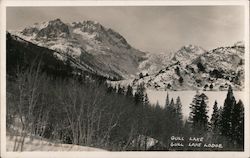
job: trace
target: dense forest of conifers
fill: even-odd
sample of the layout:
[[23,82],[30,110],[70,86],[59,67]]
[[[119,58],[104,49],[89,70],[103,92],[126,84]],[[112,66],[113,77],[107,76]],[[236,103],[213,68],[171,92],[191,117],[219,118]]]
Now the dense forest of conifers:
[[[185,150],[206,150],[211,151],[220,150],[227,151],[231,150],[244,151],[244,106],[241,100],[236,102],[234,97],[232,88],[229,87],[227,96],[223,105],[218,106],[215,101],[211,119],[208,118],[207,112],[207,102],[209,98],[203,93],[197,93],[194,97],[192,103],[185,103],[185,106],[190,106],[191,112],[188,119],[184,120],[182,112],[182,103],[180,97],[175,100],[166,95],[166,104],[164,108],[158,104],[151,105],[145,92],[145,88],[143,84],[137,86],[134,93],[131,86],[125,87],[120,86],[114,87],[106,83],[107,78],[86,72],[77,73],[73,73],[75,70],[70,65],[71,60],[65,63],[54,58],[51,50],[36,46],[30,43],[23,44],[15,40],[7,33],[7,89],[6,93],[7,105],[6,104],[7,112],[7,134],[14,137],[15,140],[14,151],[22,151],[25,137],[38,137],[61,143],[74,144],[101,148],[112,151],[139,151],[162,150],[166,151]],[[204,138],[204,142],[222,144],[223,148],[190,147],[186,145],[183,147],[175,147],[171,146],[172,140],[172,136],[185,138],[184,144],[188,143],[186,138],[193,137],[200,137]],[[154,146],[147,142],[154,140]]]

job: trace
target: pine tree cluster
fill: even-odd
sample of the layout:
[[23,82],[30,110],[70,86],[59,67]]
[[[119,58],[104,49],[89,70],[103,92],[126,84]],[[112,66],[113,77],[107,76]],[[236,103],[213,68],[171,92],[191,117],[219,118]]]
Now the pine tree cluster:
[[201,94],[197,93],[194,97],[190,107],[191,110],[188,121],[191,126],[193,132],[201,134],[205,132],[206,133],[212,135],[212,141],[223,142],[230,148],[244,148],[244,106],[242,101],[240,99],[237,104],[233,94],[233,90],[231,86],[229,86],[227,96],[224,102],[224,105],[219,108],[216,100],[213,107],[213,112],[209,123],[208,118],[207,112],[208,114],[207,106],[208,98],[205,94]]

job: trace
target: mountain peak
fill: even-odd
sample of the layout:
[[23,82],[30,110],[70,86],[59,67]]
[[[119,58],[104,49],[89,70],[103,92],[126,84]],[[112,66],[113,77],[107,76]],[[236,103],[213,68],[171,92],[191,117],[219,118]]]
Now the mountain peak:
[[83,32],[86,32],[90,34],[96,33],[97,34],[105,34],[105,33],[107,29],[102,25],[98,22],[97,21],[85,20],[81,22],[72,22],[71,27],[75,28],[74,29],[78,28],[79,29]]
[[92,20],[85,20],[84,19],[83,24],[86,23],[84,24],[95,25],[96,26],[101,25],[98,21]]
[[25,31],[17,32],[17,34],[27,40],[32,42],[59,52],[66,54],[75,59],[79,60],[80,64],[82,64],[90,69],[98,71],[98,75],[99,74],[106,76],[119,77],[117,78],[126,77],[136,74],[138,70],[139,61],[143,60],[144,53],[134,48],[129,45],[124,37],[117,32],[109,28],[105,27],[98,22],[97,21],[87,20],[79,22],[65,23],[58,18],[42,23],[38,23],[31,27],[24,28]]
[[186,45],[180,48],[182,49],[179,50],[184,50],[188,52],[195,52],[199,50],[205,50],[201,47],[196,45],[191,44],[187,44],[189,45]]
[[85,27],[93,27],[100,28],[104,28],[104,26],[99,23],[100,22],[89,20],[85,20],[81,22],[72,22],[72,26],[75,28],[78,27],[76,28]]
[[53,20],[51,20],[49,22],[49,24],[65,24],[60,20],[62,19],[57,18]]
[[188,44],[190,45],[186,45],[182,47],[177,51],[177,55],[182,55],[180,56],[187,54],[185,55],[190,54],[195,54],[199,55],[205,53],[203,52],[207,52],[201,47],[196,45]]
[[197,57],[206,52],[203,48],[198,46],[189,44],[190,45],[186,45],[180,48],[174,55],[173,59],[174,61],[178,61],[183,64],[186,65],[192,63]]
[[120,34],[113,30],[114,29],[104,27],[103,25],[96,21],[88,20],[86,20],[82,22],[74,22],[70,25],[75,29],[79,29],[83,32],[85,32],[91,34],[95,34],[95,39],[98,41],[102,42],[106,40],[106,42],[111,44],[112,45],[116,45],[120,47],[124,47],[128,49],[132,47],[127,43],[127,42],[125,38]]
[[60,36],[67,37],[69,36],[69,30],[68,26],[64,23],[58,18],[57,19],[49,21],[46,26],[41,29],[37,34],[37,38],[41,38],[39,37],[45,38],[43,37],[50,38],[55,38]]
[[26,36],[32,36],[36,38],[55,38],[59,36],[69,37],[69,30],[68,26],[64,23],[58,18],[56,18],[56,19],[41,23],[36,23],[32,26],[27,27],[22,30],[21,33],[22,34]]
[[244,41],[239,41],[235,43],[234,46],[237,46],[244,47]]

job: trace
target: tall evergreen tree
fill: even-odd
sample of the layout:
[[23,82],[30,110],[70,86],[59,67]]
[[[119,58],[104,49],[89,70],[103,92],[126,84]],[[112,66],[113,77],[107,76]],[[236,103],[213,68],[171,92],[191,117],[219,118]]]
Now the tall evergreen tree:
[[233,90],[230,84],[228,91],[227,96],[225,100],[221,116],[220,127],[221,125],[220,130],[221,128],[221,134],[229,138],[231,138],[232,134],[232,117],[233,109],[236,103],[236,102],[235,98],[233,94]]
[[190,111],[188,120],[190,124],[193,124],[194,115],[196,114],[197,109],[197,105],[201,104],[200,103],[199,96],[200,95],[198,91],[197,91],[195,96],[194,97],[192,101],[192,104],[191,102],[189,109],[190,107]]
[[107,85],[108,89],[107,87],[107,93],[111,93],[114,92],[114,89],[111,84],[109,84]]
[[191,122],[193,130],[196,130],[203,131],[208,129],[208,122],[207,107],[207,103],[208,97],[203,93],[201,94],[196,94],[194,98],[192,103],[191,104],[191,110],[189,119]]
[[113,88],[113,92],[116,93],[117,93],[117,87],[115,85]]
[[167,117],[169,122],[174,125],[171,126],[177,126],[177,115],[176,110],[177,112],[176,107],[173,99],[172,97],[169,105],[168,107],[167,105],[166,112],[167,115],[165,116]]
[[133,97],[133,90],[132,86],[128,85],[127,87],[126,96]]
[[213,106],[213,111],[212,116],[210,121],[211,123],[211,127],[212,131],[214,134],[218,134],[219,130],[219,123],[220,115],[218,107],[217,103],[218,104],[216,100]]
[[223,109],[223,107],[221,105],[218,110],[219,116],[219,122],[220,122]]
[[157,110],[161,109],[159,102],[157,100],[155,107]]
[[144,102],[144,97],[145,89],[144,84],[139,84],[137,87],[137,91],[136,91],[134,96],[135,102],[136,105],[141,104]]
[[169,99],[169,94],[167,92],[167,95],[165,103],[165,109],[169,106],[170,102]]
[[176,110],[175,113],[175,119],[176,123],[177,133],[179,133],[183,127],[183,123],[184,125],[183,121],[182,106],[181,101],[179,95],[176,100],[175,109]]
[[119,83],[117,93],[123,95],[124,95],[125,92],[124,87],[122,87]]
[[238,145],[242,147],[244,144],[244,106],[242,101],[240,99],[239,102],[234,106],[232,116],[232,140]]
[[144,101],[144,105],[147,106],[150,104],[149,99],[147,94],[145,94]]
[[169,115],[173,116],[176,111],[175,106],[175,104],[173,98],[172,98],[168,107],[167,106],[167,111],[169,114]]
[[208,117],[207,112],[208,114],[207,107],[207,102],[208,98],[203,92],[200,96],[201,100],[200,106],[198,106],[198,110],[196,114],[198,122],[197,120],[197,127],[201,129],[206,130],[208,129]]
[[181,101],[179,95],[176,100],[176,107],[175,105],[176,109],[176,112],[177,118],[180,123],[182,123],[183,116],[182,113],[182,106]]
[[221,136],[221,124],[222,116],[223,108],[221,105],[218,110],[219,117],[218,124],[219,133]]

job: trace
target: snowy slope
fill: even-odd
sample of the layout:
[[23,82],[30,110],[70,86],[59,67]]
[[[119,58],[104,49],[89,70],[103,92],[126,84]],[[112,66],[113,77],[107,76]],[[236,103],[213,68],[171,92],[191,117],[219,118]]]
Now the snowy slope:
[[158,71],[167,66],[168,66],[171,61],[171,59],[173,55],[173,53],[162,53],[156,54],[148,53],[146,56],[146,60],[142,61],[139,66],[139,70],[145,75],[146,74],[153,74]]
[[[65,144],[50,142],[50,141],[37,138],[35,138],[31,139],[30,137],[26,137],[24,142],[24,146],[23,151],[102,151],[102,152],[107,150],[105,150],[91,147],[83,146],[69,144]],[[15,137],[7,136],[6,141],[6,150],[9,151],[13,151],[13,149],[15,141],[16,135]],[[21,138],[19,137],[18,137],[19,139]]]
[[20,31],[12,31],[11,33],[16,35],[40,46],[46,47],[63,53],[79,61],[80,64],[86,64],[97,73],[104,76],[109,77],[124,78],[128,78],[136,74],[138,71],[139,62],[144,59],[145,53],[138,50],[132,47],[126,40],[123,36],[111,29],[103,26],[99,23],[95,21],[74,22],[70,24],[66,24],[59,19],[54,20],[50,21],[28,27]]
[[175,53],[172,59],[172,63],[174,63],[178,62],[183,66],[189,65],[198,57],[206,52],[207,51],[202,48],[198,46],[192,45],[191,44],[189,45],[184,46]]
[[[227,90],[230,84],[236,90],[242,90],[244,87],[244,45],[241,41],[232,46],[224,47],[217,48],[210,51],[207,51],[200,47],[199,46],[189,45],[183,47],[176,52],[170,55],[159,55],[155,57],[149,56],[147,60],[142,62],[140,66],[143,73],[143,77],[139,76],[129,83],[134,86],[135,86],[141,83],[145,83],[145,86],[150,89],[163,90]],[[122,84],[124,83],[129,84],[125,81],[122,81],[115,84]],[[163,67],[159,70],[160,65]],[[163,61],[166,64],[162,64]]]
[[182,65],[184,65],[191,64],[197,57],[206,52],[204,49],[198,46],[192,45],[188,45],[184,46],[176,52],[165,52],[157,54],[147,54],[147,60],[142,61],[139,66],[140,70],[144,74],[148,73],[149,74],[153,74],[163,69],[171,64],[173,64],[179,61]]

